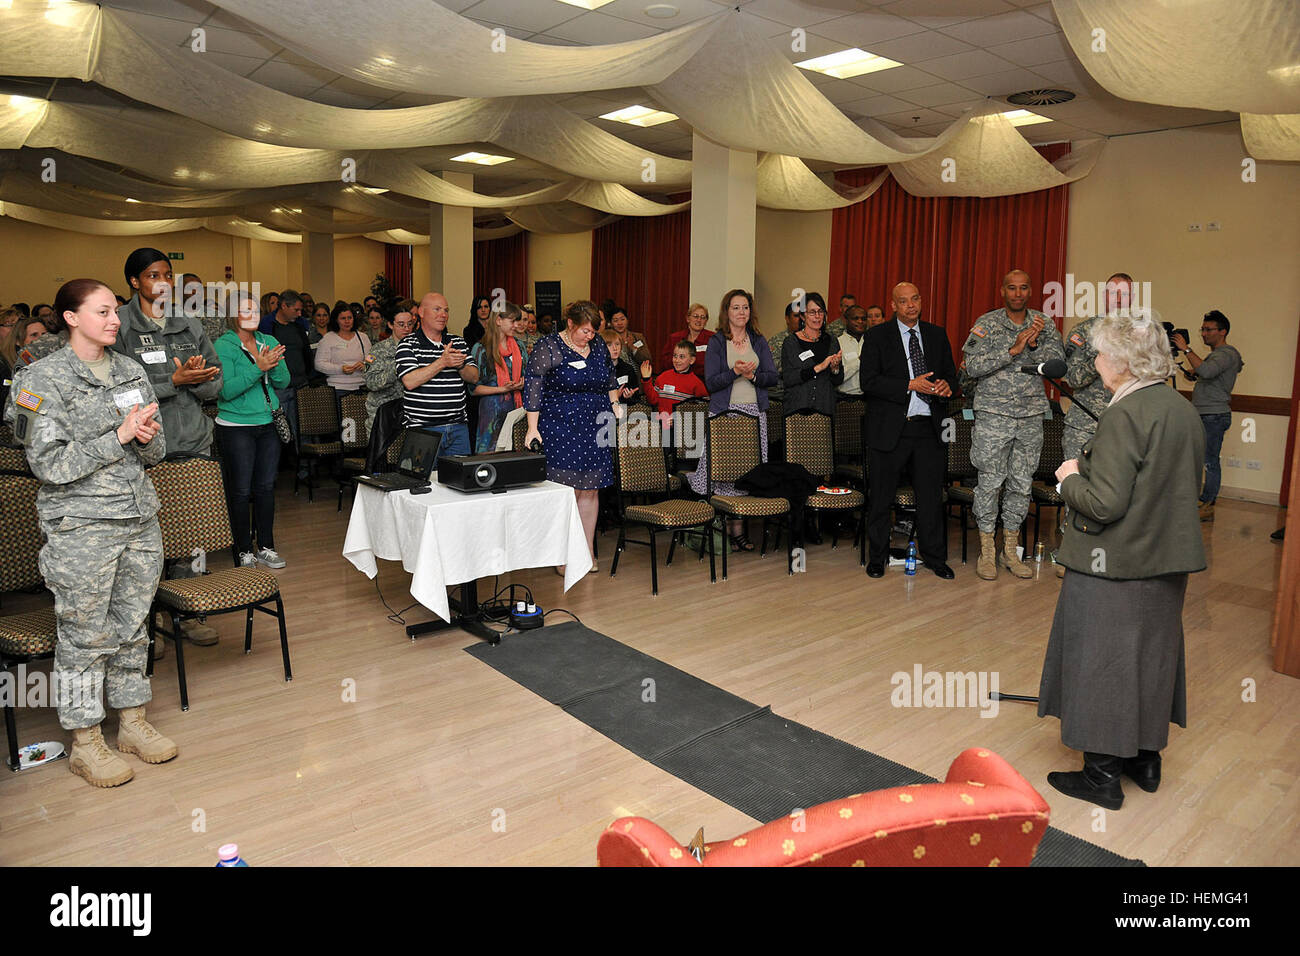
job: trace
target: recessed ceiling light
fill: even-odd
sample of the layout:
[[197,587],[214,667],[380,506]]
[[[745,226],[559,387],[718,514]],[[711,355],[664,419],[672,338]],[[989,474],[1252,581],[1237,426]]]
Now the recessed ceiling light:
[[676,16],[680,11],[675,5],[664,3],[657,3],[646,7],[643,12],[647,17],[658,19],[669,19]]
[[470,151],[451,158],[451,161],[471,163],[482,165],[491,166],[513,161],[513,157],[508,157],[482,153],[474,151]]
[[1008,119],[1012,125],[1017,127],[1021,126],[1052,122],[1051,118],[1037,114],[1025,109],[1019,109],[1001,113],[1000,115]]
[[900,62],[856,48],[852,48],[828,55],[799,62],[794,65],[802,68],[837,78],[843,79],[903,66]]
[[677,120],[678,116],[670,112],[637,105],[625,108],[601,115],[600,118],[642,127],[650,127]]
[[558,0],[560,2],[587,10],[595,10],[613,1],[611,0]]

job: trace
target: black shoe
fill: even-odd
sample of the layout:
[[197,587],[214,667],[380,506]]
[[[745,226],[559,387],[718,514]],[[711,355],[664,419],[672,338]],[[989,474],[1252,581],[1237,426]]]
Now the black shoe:
[[942,579],[949,580],[953,579],[955,575],[951,567],[945,563],[939,562],[933,563],[927,562],[923,562],[924,567],[928,568],[938,577]]
[[872,578],[883,578],[885,571],[884,565],[879,562],[870,562],[867,566],[867,575]]
[[1123,758],[1123,773],[1136,783],[1144,792],[1152,793],[1157,792],[1161,776],[1161,758],[1158,751],[1140,750],[1136,758]]
[[1076,772],[1052,772],[1047,775],[1048,784],[1065,795],[1090,802],[1109,810],[1121,809],[1124,797],[1121,782],[1124,760],[1116,756],[1085,752],[1083,770]]

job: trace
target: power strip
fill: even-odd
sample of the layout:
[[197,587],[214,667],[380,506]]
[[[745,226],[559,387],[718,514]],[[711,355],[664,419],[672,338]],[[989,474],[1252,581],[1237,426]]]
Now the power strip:
[[540,606],[522,601],[518,601],[512,607],[510,614],[510,626],[517,630],[525,630],[543,627],[543,611]]

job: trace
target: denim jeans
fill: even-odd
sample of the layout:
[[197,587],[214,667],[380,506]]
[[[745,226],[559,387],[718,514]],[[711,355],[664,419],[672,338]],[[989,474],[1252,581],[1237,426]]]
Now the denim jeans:
[[216,435],[221,449],[224,477],[234,542],[238,554],[253,551],[249,511],[250,500],[253,506],[259,547],[274,550],[274,488],[281,444],[274,424],[252,426],[216,425]]
[[1206,435],[1205,456],[1205,479],[1200,501],[1204,503],[1212,503],[1216,501],[1221,484],[1220,454],[1224,436],[1231,424],[1231,413],[1220,413],[1201,416]]
[[438,426],[416,426],[427,428],[442,435],[438,457],[469,455],[473,453],[470,443],[468,425],[464,422]]

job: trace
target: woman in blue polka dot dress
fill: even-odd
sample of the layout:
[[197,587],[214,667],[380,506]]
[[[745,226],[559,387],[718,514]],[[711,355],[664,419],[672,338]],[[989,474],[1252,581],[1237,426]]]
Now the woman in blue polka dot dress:
[[602,430],[609,435],[611,418],[622,414],[617,381],[606,343],[595,334],[600,317],[592,301],[571,302],[564,310],[565,329],[537,341],[526,367],[524,402],[528,421],[525,448],[540,439],[546,456],[548,480],[573,487],[589,550],[593,550],[600,489],[614,484],[611,448],[597,441]]

